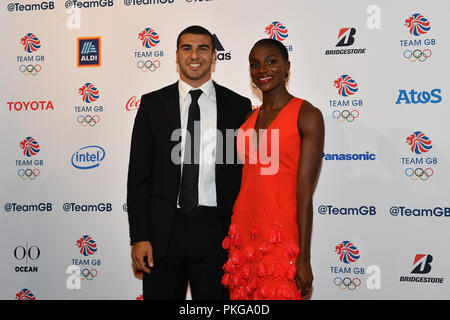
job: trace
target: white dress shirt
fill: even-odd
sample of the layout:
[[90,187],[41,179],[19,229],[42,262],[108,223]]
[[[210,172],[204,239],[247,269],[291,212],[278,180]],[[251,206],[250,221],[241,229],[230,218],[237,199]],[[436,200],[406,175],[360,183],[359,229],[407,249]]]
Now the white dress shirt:
[[178,83],[181,127],[181,163],[183,163],[184,157],[184,148],[189,109],[192,99],[189,93],[192,90],[199,89],[203,92],[199,98],[198,102],[200,110],[200,127],[201,131],[200,146],[198,195],[199,205],[217,207],[216,194],[215,171],[217,128],[217,107],[215,87],[211,79],[198,88],[193,88],[189,85],[180,79]]

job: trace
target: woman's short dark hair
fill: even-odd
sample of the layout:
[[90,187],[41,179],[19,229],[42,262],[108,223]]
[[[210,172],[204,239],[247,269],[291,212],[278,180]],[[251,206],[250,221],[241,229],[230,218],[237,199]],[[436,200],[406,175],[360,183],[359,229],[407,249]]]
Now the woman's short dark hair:
[[252,49],[253,51],[253,48],[263,45],[266,45],[274,47],[279,51],[285,61],[289,61],[289,56],[288,51],[284,45],[279,41],[274,39],[266,38],[260,40],[255,43]]
[[189,34],[206,35],[210,37],[212,46],[212,51],[216,50],[215,40],[212,34],[205,28],[200,26],[194,25],[188,27],[181,32],[178,36],[177,41],[177,51],[179,46],[181,36],[185,34]]

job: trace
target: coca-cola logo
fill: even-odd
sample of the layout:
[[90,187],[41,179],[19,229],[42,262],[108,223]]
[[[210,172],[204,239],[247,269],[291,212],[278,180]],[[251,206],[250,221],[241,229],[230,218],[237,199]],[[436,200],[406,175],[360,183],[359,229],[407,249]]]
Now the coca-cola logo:
[[142,101],[135,96],[133,96],[127,101],[126,106],[126,110],[131,111],[139,109],[140,101]]

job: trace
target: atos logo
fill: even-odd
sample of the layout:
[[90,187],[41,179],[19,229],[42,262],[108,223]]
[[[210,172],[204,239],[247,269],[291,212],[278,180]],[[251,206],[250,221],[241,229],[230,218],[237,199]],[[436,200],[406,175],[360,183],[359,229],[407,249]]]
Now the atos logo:
[[429,137],[424,134],[423,132],[417,131],[407,137],[406,142],[407,143],[411,146],[411,152],[420,155],[429,151],[432,147],[432,142]]
[[265,33],[269,35],[269,38],[280,41],[285,41],[288,36],[288,31],[286,27],[279,22],[278,21],[274,21],[274,22],[265,28]]
[[416,91],[412,89],[408,92],[407,90],[399,90],[399,94],[397,99],[396,104],[421,104],[434,103],[432,104],[440,103],[442,100],[441,89],[434,89],[429,92],[427,91]]
[[71,160],[72,165],[76,168],[84,170],[88,169],[92,169],[98,167],[105,157],[105,150],[99,146],[87,146],[80,149],[73,154]]
[[96,101],[99,97],[99,92],[97,88],[91,83],[86,83],[80,88],[79,89],[79,93],[82,97],[83,102],[90,103]]
[[339,256],[340,261],[346,264],[351,264],[349,263],[355,262],[360,258],[359,251],[356,246],[352,243],[348,241],[344,241],[335,247],[335,251]]
[[332,85],[338,89],[339,96],[340,95],[344,97],[347,97],[354,94],[358,91],[358,87],[356,81],[353,79],[348,75],[341,75],[338,79],[334,81],[334,85]]
[[28,289],[23,289],[17,293],[15,299],[18,300],[35,300],[36,298],[34,294]]
[[80,247],[80,253],[84,256],[90,256],[97,252],[97,245],[93,238],[88,235],[84,235],[83,237],[78,240],[77,240],[76,244],[79,249]]
[[405,20],[405,24],[404,25],[408,28],[411,35],[418,36],[425,34],[430,30],[430,22],[423,15],[419,13],[416,13],[411,16]]
[[34,156],[35,155],[40,151],[39,147],[39,143],[33,138],[31,137],[27,137],[27,138],[20,142],[20,147],[23,151],[23,154],[28,157]]
[[22,38],[20,43],[24,46],[24,50],[28,53],[32,53],[37,51],[37,50],[41,48],[41,43],[37,36],[36,35],[32,33],[29,33]]
[[152,48],[156,46],[160,41],[159,36],[156,32],[156,31],[149,27],[140,32],[138,37],[141,42],[143,47],[148,48]]

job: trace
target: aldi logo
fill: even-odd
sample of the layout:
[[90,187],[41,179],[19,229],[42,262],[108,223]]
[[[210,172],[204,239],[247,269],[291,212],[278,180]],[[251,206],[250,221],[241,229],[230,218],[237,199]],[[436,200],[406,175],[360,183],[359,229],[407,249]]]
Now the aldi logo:
[[101,67],[101,37],[87,37],[83,38],[77,38],[77,67]]

